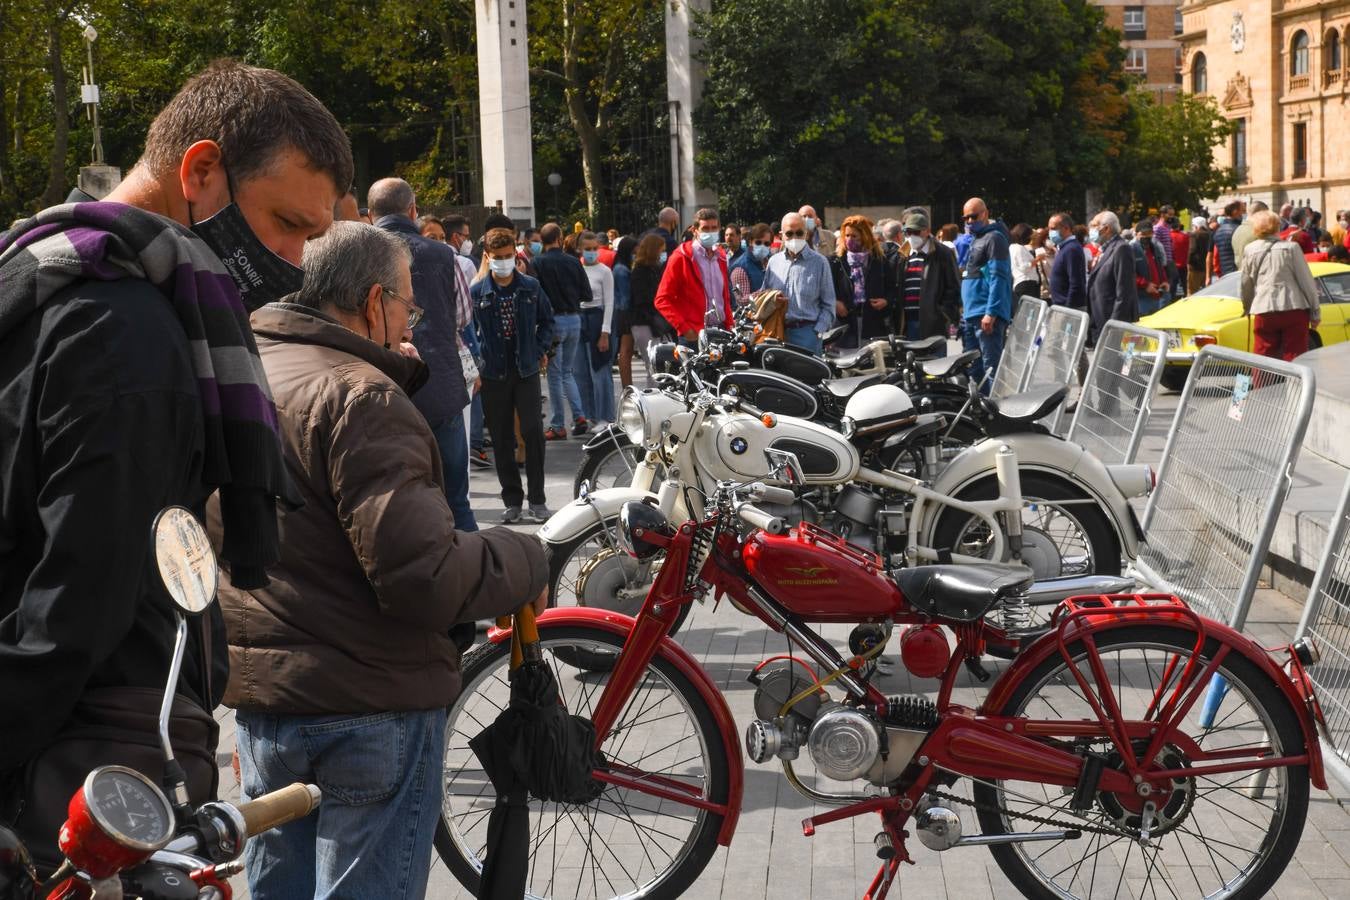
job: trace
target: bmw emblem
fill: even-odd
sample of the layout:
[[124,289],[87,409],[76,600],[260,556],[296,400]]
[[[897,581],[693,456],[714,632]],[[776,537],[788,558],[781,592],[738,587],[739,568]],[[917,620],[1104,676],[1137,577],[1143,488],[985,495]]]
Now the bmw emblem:
[[748,443],[744,437],[734,437],[730,443],[730,448],[732,452],[739,455],[745,453],[748,448]]

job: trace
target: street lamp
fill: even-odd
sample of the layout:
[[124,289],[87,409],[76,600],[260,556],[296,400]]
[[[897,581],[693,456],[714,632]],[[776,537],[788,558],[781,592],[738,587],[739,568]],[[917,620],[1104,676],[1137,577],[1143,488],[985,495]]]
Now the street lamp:
[[547,183],[553,188],[554,212],[555,216],[561,217],[561,211],[559,206],[558,193],[558,189],[562,182],[562,176],[556,172],[552,172],[547,177]]
[[92,165],[103,165],[103,152],[98,114],[99,90],[94,80],[94,71],[92,53],[92,47],[98,36],[96,29],[91,25],[86,25],[82,33],[86,45],[88,62],[84,74],[84,82],[81,87],[82,93],[82,102],[86,105],[92,124],[93,145],[92,150]]

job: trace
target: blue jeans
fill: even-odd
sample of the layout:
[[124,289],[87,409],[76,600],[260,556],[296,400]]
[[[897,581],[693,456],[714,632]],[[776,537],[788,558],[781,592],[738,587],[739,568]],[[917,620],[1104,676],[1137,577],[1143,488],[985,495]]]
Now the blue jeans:
[[436,825],[440,817],[446,717],[445,710],[323,716],[282,715],[243,710],[236,714],[242,792],[249,799],[298,781],[318,784],[324,796],[316,813],[251,839],[244,853],[249,887],[254,900],[294,900],[298,898],[421,898],[425,895]]
[[468,448],[462,413],[432,427],[432,432],[438,446],[442,463],[446,497],[453,515],[456,529],[468,532],[477,531],[478,527],[469,500]]
[[786,328],[786,343],[807,350],[818,355],[822,352],[822,343],[813,325]]
[[[986,334],[980,326],[982,317],[976,316],[965,319],[962,338],[964,350],[979,350],[981,355],[971,364],[971,377],[980,383],[988,372],[991,383],[1003,350],[1007,321],[995,316],[992,331]],[[986,383],[981,390],[987,395],[990,386]]]
[[573,365],[573,371],[584,415],[589,421],[597,418],[594,406],[594,395],[592,371],[592,360],[603,314],[601,310],[581,310],[580,315],[580,334]]
[[483,446],[483,430],[484,426],[481,393],[474,395],[471,408],[469,436],[470,446],[475,450],[481,450]]
[[555,336],[561,340],[549,362],[547,375],[551,412],[550,427],[563,428],[566,423],[564,401],[564,391],[567,403],[571,408],[573,420],[585,415],[574,371],[581,332],[581,320],[578,314],[555,316]]
[[618,340],[616,335],[610,334],[610,348],[601,354],[597,346],[603,323],[603,309],[589,309],[582,312],[582,340],[589,391],[578,382],[589,417],[593,420],[613,421],[615,417],[613,382],[611,368],[614,350]]

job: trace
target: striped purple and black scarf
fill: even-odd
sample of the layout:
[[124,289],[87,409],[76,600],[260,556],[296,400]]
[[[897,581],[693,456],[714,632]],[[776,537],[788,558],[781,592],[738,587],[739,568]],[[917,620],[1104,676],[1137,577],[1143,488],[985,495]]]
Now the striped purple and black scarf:
[[225,535],[221,555],[231,565],[231,581],[238,588],[263,587],[267,582],[264,567],[279,558],[275,501],[296,503],[283,462],[276,412],[245,309],[233,279],[208,246],[180,224],[136,207],[114,202],[82,202],[51,207],[22,222],[0,237],[0,337],[6,334],[60,291],[76,281],[145,280],[158,289],[172,306],[189,342],[201,403],[206,441],[203,478],[219,490]]

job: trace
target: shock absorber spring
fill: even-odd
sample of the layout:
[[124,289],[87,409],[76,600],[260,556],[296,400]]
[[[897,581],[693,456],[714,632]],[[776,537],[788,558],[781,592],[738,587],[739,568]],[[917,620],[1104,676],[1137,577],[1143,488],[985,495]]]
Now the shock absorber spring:
[[696,528],[690,547],[689,561],[684,582],[684,592],[691,592],[699,582],[699,575],[711,549],[714,535],[714,528],[701,526]]
[[1012,636],[1031,630],[1033,612],[1024,595],[1018,594],[1003,601],[998,611],[998,619],[1001,628]]

